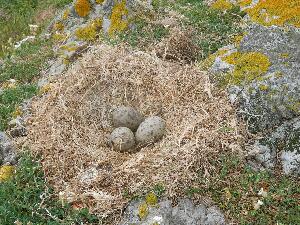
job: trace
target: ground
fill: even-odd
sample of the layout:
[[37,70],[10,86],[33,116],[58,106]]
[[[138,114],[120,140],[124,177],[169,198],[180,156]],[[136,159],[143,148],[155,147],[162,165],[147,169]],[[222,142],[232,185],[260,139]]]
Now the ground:
[[[210,162],[216,168],[209,178],[200,169],[196,183],[182,191],[186,196],[197,200],[201,197],[210,198],[225,214],[226,218],[239,224],[300,224],[299,179],[282,175],[276,171],[272,173],[268,172],[257,172],[244,164],[243,157],[225,153]],[[16,50],[13,50],[12,44],[31,33],[28,24],[39,24],[39,33],[45,28],[56,12],[71,1],[66,0],[44,1],[24,0],[16,2],[0,1],[0,24],[1,28],[0,45],[0,81],[1,85],[0,102],[0,130],[5,131],[9,126],[10,121],[22,114],[18,106],[25,100],[42,94],[47,90],[39,88],[37,82],[43,71],[47,69],[49,60],[53,59],[52,41],[38,38],[32,42],[26,43]],[[20,161],[12,178],[0,186],[0,223],[4,225],[19,222],[19,224],[99,224],[102,219],[90,214],[87,209],[76,210],[77,204],[68,205],[61,202],[46,180],[39,155],[32,155],[27,149],[20,157]],[[191,59],[196,60],[196,64],[201,64],[221,47],[236,42],[236,37],[240,36],[242,31],[240,23],[244,13],[240,11],[238,7],[233,7],[229,10],[224,12],[210,8],[202,1],[196,0],[187,0],[167,1],[153,0],[154,10],[154,20],[159,20],[172,12],[176,18],[180,18],[179,26],[184,30],[192,31],[193,42],[199,49],[198,55]],[[171,33],[170,27],[159,24],[151,23],[148,18],[136,18],[136,29],[125,32],[115,37],[103,37],[102,41],[114,45],[121,43],[126,43],[139,50],[150,50],[151,46],[161,41]],[[128,200],[135,199],[142,201],[148,192],[153,192],[160,199],[167,196],[167,189],[163,184],[159,183],[146,190],[141,190],[134,193],[124,190],[124,195]],[[227,124],[223,124],[219,131],[230,134],[233,129]],[[262,201],[263,205],[257,207],[257,201]],[[12,17],[15,24],[11,25]]]

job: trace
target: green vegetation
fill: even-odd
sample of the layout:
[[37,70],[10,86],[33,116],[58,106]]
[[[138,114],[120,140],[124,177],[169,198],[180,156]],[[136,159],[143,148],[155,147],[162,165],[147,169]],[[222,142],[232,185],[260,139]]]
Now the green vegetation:
[[62,205],[53,194],[53,190],[47,185],[44,179],[44,175],[40,163],[36,162],[28,153],[21,155],[20,165],[19,165],[15,174],[9,181],[0,185],[0,225],[11,225],[18,221],[25,225],[26,224],[33,224],[37,225],[39,224],[58,225],[81,224],[99,224],[100,221],[94,216],[90,215],[87,209],[75,210],[69,205]]
[[200,59],[205,59],[211,54],[215,52],[220,48],[232,42],[233,37],[240,33],[241,29],[239,24],[242,18],[245,14],[244,12],[240,11],[239,7],[234,7],[226,12],[222,12],[218,10],[213,9],[205,4],[203,0],[178,0],[174,1],[154,0],[154,6],[156,10],[165,9],[166,7],[176,11],[181,14],[185,16],[187,19],[184,24],[185,26],[190,27],[195,31],[195,43],[200,47],[201,51]]
[[169,29],[164,27],[164,26],[157,24],[159,25],[150,24],[145,21],[145,19],[136,19],[135,22],[135,29],[129,30],[125,32],[119,33],[115,36],[111,37],[104,36],[104,42],[105,40],[108,44],[115,45],[122,42],[128,43],[131,47],[137,48],[141,50],[145,49],[150,46],[160,41],[169,34]]
[[45,0],[41,1],[35,0],[0,0],[0,58],[5,56],[10,55],[13,50],[12,48],[12,44],[20,40],[26,36],[30,34],[29,24],[36,24],[40,26],[40,30],[47,24],[52,17],[55,12],[55,9],[62,7],[73,1],[71,0]]
[[[198,185],[187,190],[190,196],[196,194],[205,195],[209,195],[229,217],[241,224],[248,225],[253,224],[300,224],[300,202],[299,198],[300,188],[298,180],[279,175],[275,176],[268,172],[256,172],[243,164],[236,156],[230,155],[224,155],[220,160],[214,163],[217,170],[215,175],[204,181],[200,174]],[[260,200],[264,204],[255,209],[255,205]]]

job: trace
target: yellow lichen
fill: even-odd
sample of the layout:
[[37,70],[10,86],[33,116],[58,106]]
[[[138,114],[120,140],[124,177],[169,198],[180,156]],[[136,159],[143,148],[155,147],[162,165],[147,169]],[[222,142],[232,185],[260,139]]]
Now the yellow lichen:
[[42,86],[39,91],[39,95],[42,95],[50,91],[51,87],[51,84],[47,84],[43,86]]
[[60,47],[60,50],[66,51],[70,52],[75,51],[78,49],[78,45],[77,47],[76,44],[70,44],[68,45],[64,45]]
[[66,9],[63,14],[62,18],[63,20],[67,20],[68,16],[69,18],[70,13],[70,9]]
[[20,107],[16,107],[15,111],[12,113],[12,117],[15,118],[16,118],[22,115],[23,113],[21,108]]
[[280,57],[285,59],[288,58],[289,58],[289,53],[282,53],[281,52]]
[[111,24],[108,31],[109,35],[113,35],[116,32],[120,32],[125,30],[128,26],[128,21],[123,17],[126,17],[128,14],[128,10],[126,7],[126,0],[121,0],[121,1],[116,3],[112,10],[112,11],[110,19],[111,20]]
[[266,85],[262,85],[264,84],[260,85],[259,84],[259,89],[262,91],[266,91],[270,88]]
[[77,14],[81,17],[85,17],[89,15],[91,9],[91,5],[89,1],[90,0],[77,0],[75,4],[75,10]]
[[[281,26],[288,25],[286,24],[297,26],[295,27],[300,27],[300,0],[260,0],[257,4],[252,7],[248,8],[245,10],[250,16],[252,20],[256,22],[266,26],[270,26],[274,25]],[[240,1],[240,5],[242,6],[244,5],[244,1]]]
[[15,168],[14,166],[1,166],[0,169],[0,182],[2,182],[6,181],[13,175]]
[[64,24],[62,22],[59,22],[55,23],[53,27],[54,31],[63,31],[64,29]]
[[149,213],[149,211],[147,203],[142,203],[138,208],[138,215],[141,220],[145,219]]
[[67,36],[67,35],[60,33],[57,32],[52,35],[52,40],[57,43],[58,42],[62,42],[66,40]]
[[223,60],[224,60],[229,63],[234,65],[234,69],[232,73],[227,74],[226,80],[226,84],[227,83],[238,85],[244,82],[250,82],[256,79],[262,78],[261,80],[263,80],[263,75],[267,72],[271,64],[269,58],[265,55],[261,53],[257,52],[242,53],[236,52],[237,53],[232,53],[232,54],[223,58]]
[[7,81],[2,84],[1,87],[4,89],[15,89],[17,86],[17,81],[13,79],[11,79]]
[[242,7],[246,7],[251,5],[252,1],[253,0],[238,0],[238,4]]
[[227,0],[218,0],[212,4],[211,7],[215,9],[222,10],[222,11],[224,10],[228,10],[232,9],[234,5],[229,1]]
[[102,4],[105,0],[96,0],[97,5],[98,4]]
[[76,37],[81,40],[89,41],[93,41],[96,39],[98,32],[102,27],[102,20],[100,19],[95,19],[95,20],[90,23],[90,24],[85,27],[78,28],[75,32]]
[[204,61],[200,62],[199,67],[202,69],[206,70],[210,68],[213,64],[216,58],[219,56],[226,54],[229,51],[227,50],[221,49],[223,50],[218,50],[217,52],[212,54],[207,57]]
[[237,61],[240,57],[241,59],[242,53],[238,52],[235,52],[231,54],[222,58],[222,60],[223,60],[228,63],[231,64],[236,64]]
[[157,205],[158,201],[158,199],[156,195],[153,193],[151,192],[147,194],[146,197],[146,203],[151,206],[153,206]]
[[235,46],[238,46],[236,47],[240,46],[240,44],[243,39],[247,34],[247,32],[244,32],[244,33],[234,36],[233,41]]

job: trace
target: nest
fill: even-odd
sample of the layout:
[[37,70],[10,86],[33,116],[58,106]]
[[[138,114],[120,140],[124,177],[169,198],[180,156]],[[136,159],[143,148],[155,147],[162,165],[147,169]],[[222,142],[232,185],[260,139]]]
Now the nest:
[[[91,212],[104,216],[117,212],[123,208],[128,201],[123,192],[133,193],[147,190],[157,184],[163,184],[169,196],[178,196],[199,177],[198,171],[203,171],[204,179],[216,171],[210,162],[217,159],[221,153],[239,151],[242,143],[239,133],[234,110],[228,102],[225,91],[218,90],[210,84],[208,76],[192,65],[184,65],[162,60],[155,55],[139,51],[133,51],[124,46],[112,47],[103,45],[94,47],[87,53],[61,77],[52,83],[50,91],[44,96],[34,99],[31,106],[32,110],[32,117],[28,123],[29,134],[26,143],[32,151],[41,155],[43,167],[47,180],[62,198],[81,207],[89,207]],[[122,105],[131,106],[138,110],[146,116],[158,115],[166,120],[167,132],[161,141],[143,148],[135,154],[120,153],[112,150],[107,144],[107,137],[113,130],[111,118],[111,113],[114,108]],[[227,132],[221,131],[225,125],[234,129]]]
[[186,63],[190,63],[195,62],[197,58],[200,51],[200,48],[195,44],[193,32],[190,30],[181,31],[178,27],[175,27],[170,30],[170,35],[162,40],[155,48],[158,57],[165,59],[163,60],[177,61]]

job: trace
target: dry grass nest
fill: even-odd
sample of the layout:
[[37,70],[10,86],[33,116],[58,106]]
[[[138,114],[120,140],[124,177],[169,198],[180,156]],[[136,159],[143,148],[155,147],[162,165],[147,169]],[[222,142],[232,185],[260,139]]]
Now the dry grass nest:
[[176,61],[182,62],[185,63],[191,63],[195,62],[197,58],[200,51],[200,49],[194,42],[195,37],[194,36],[193,31],[190,29],[186,30],[182,30],[176,26],[170,30],[170,34],[154,47],[156,52],[157,56],[165,60]]
[[[44,96],[34,99],[32,103],[32,117],[28,122],[29,135],[24,145],[29,146],[32,151],[42,156],[42,163],[46,178],[64,200],[88,207],[91,212],[104,216],[113,213],[119,212],[129,200],[123,195],[124,191],[132,193],[149,189],[159,183],[165,185],[168,196],[175,197],[181,195],[199,176],[198,172],[202,171],[205,176],[200,179],[206,179],[216,171],[214,167],[210,162],[217,159],[221,153],[230,152],[239,152],[243,143],[232,106],[228,103],[225,91],[218,90],[209,82],[209,78],[205,73],[198,70],[196,66],[175,63],[158,58],[155,54],[132,50],[125,46],[112,47],[104,45],[94,47],[88,52],[62,76],[52,83],[50,91]],[[107,144],[107,137],[113,130],[111,118],[111,112],[113,108],[121,105],[131,106],[140,111],[146,116],[158,115],[165,119],[167,124],[167,132],[161,141],[143,148],[138,152],[133,154],[119,153],[109,148]],[[234,129],[226,132],[220,129],[226,125]]]

